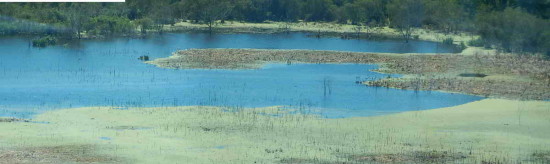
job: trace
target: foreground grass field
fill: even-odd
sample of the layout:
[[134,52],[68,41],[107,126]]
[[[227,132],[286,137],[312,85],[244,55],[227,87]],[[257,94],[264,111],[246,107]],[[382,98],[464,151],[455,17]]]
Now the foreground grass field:
[[423,111],[416,111],[377,117],[334,119],[323,119],[312,115],[286,114],[292,110],[275,107],[252,109],[213,107],[173,107],[120,109],[109,107],[94,107],[51,111],[37,116],[32,120],[3,119],[0,123],[0,163],[197,163],[388,163],[550,163],[550,101],[520,101],[496,99],[487,99],[455,107]]

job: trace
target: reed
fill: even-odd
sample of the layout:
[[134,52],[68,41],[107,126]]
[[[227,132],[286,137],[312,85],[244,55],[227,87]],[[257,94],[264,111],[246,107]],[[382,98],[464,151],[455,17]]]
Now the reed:
[[[540,100],[550,100],[550,61],[538,56],[504,54],[482,55],[476,54],[472,55],[456,54],[405,54],[369,53],[326,51],[296,50],[270,50],[248,49],[191,49],[176,52],[170,57],[147,62],[164,68],[183,69],[260,69],[265,63],[345,63],[378,64],[382,66],[375,72],[405,74],[404,78],[394,78],[376,79],[365,81],[364,84],[373,86],[417,90],[434,90],[463,93],[491,97],[517,99]],[[487,76],[479,77],[464,77],[463,74],[482,74]]]
[[[524,101],[488,99],[454,107],[424,111],[416,111],[384,116],[337,119],[325,119],[309,114],[296,114],[296,110],[278,107],[258,108],[223,107],[208,107],[202,106],[180,107],[134,108],[126,110],[110,107],[97,107],[57,110],[38,115],[30,122],[6,122],[0,123],[1,134],[0,161],[10,161],[14,163],[38,163],[42,162],[59,163],[84,163],[88,162],[105,163],[301,163],[541,163],[548,162],[548,152],[550,152],[549,130],[550,122],[546,116],[550,113],[550,105],[544,101]],[[37,121],[49,123],[41,124],[32,123]]]

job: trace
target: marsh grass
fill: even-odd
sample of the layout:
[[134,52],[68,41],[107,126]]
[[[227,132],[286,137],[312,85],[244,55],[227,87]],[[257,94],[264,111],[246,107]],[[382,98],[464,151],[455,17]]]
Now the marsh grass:
[[483,78],[487,76],[486,74],[476,73],[462,73],[458,75],[461,77],[474,77]]
[[532,155],[532,161],[539,161],[545,163],[550,163],[550,151],[545,151],[547,152],[534,152]]
[[6,150],[0,149],[0,163],[4,164],[27,163],[94,163],[115,163],[121,160],[114,157],[94,154],[94,145],[62,145],[60,146],[37,147],[27,148],[21,148]]
[[[499,97],[517,99],[525,99],[546,100],[550,99],[550,61],[537,56],[497,55],[443,55],[427,56],[413,55],[409,56],[404,60],[394,60],[393,62],[385,64],[382,71],[385,72],[405,74],[410,75],[404,78],[389,78],[373,81],[368,81],[364,83],[368,85],[403,89],[418,90],[439,90],[464,93],[492,97]],[[476,77],[469,77],[463,75],[473,75]]]
[[443,152],[433,150],[435,151],[418,151],[409,153],[395,154],[378,154],[358,155],[352,156],[352,161],[364,162],[377,163],[415,163],[419,162],[426,163],[444,163],[456,161],[467,158],[467,155],[460,153],[455,152],[452,154],[446,151],[441,151]]
[[28,122],[28,120],[21,119],[17,118],[4,118],[0,117],[0,123],[4,123],[15,122],[23,121]]
[[[550,61],[538,56],[502,54],[485,55],[439,54],[398,54],[368,53],[325,51],[297,50],[269,50],[247,49],[189,49],[175,52],[172,57],[146,62],[164,68],[187,69],[260,69],[264,63],[347,63],[380,64],[381,68],[373,71],[385,73],[405,74],[404,78],[389,78],[365,81],[365,84],[373,86],[415,90],[437,90],[478,95],[482,96],[521,99],[550,100]],[[482,74],[487,76],[483,78],[467,77],[460,76],[464,74]]]
[[186,69],[190,68],[209,69],[256,69],[261,68],[263,64],[272,62],[283,63],[367,63],[374,63],[383,62],[392,59],[384,55],[360,53],[329,51],[294,50],[270,50],[248,49],[191,49],[189,50],[179,51],[175,53],[170,58],[157,59],[153,61],[147,62],[165,68]]
[[[550,110],[547,102],[535,101],[519,101],[489,99],[460,106],[436,110],[409,112],[386,116],[359,118],[333,119],[324,119],[316,115],[295,113],[296,109],[278,107],[260,108],[224,107],[206,107],[202,106],[186,107],[132,108],[128,110],[106,107],[83,108],[51,111],[37,116],[33,121],[47,121],[51,124],[36,124],[29,122],[0,123],[0,130],[7,133],[0,134],[4,150],[38,150],[43,147],[55,147],[69,145],[93,145],[94,148],[74,151],[78,157],[62,153],[73,148],[62,149],[60,157],[53,159],[46,155],[41,155],[44,159],[64,161],[67,156],[71,159],[98,157],[121,160],[117,163],[320,163],[497,163],[536,163],[547,159],[545,152],[549,151],[550,141],[546,140],[550,133],[547,128],[550,124],[546,116]],[[518,123],[518,107],[521,108],[522,122]]]

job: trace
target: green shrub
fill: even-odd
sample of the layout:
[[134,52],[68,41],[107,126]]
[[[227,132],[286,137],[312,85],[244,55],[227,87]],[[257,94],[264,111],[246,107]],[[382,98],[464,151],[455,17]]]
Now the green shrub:
[[93,18],[88,22],[86,26],[89,33],[93,34],[106,35],[122,35],[130,33],[134,31],[134,26],[130,21],[129,19],[120,17],[106,16],[99,16],[94,18]]
[[152,27],[154,23],[152,19],[148,18],[141,18],[143,19],[138,19],[134,21],[134,23],[135,25],[140,27],[140,31],[145,34],[147,31],[148,30],[152,28],[150,27]]
[[468,41],[468,45],[470,46],[477,47],[484,47],[485,45],[484,39],[483,41],[481,38],[477,38],[479,39],[476,39]]
[[443,40],[443,43],[447,45],[452,45],[454,42],[453,38],[447,38]]
[[466,44],[463,42],[461,42],[459,46],[460,49],[463,50],[467,48]]
[[59,40],[55,37],[51,36],[47,36],[45,37],[44,37],[37,39],[32,40],[32,45],[35,47],[44,47],[52,45],[55,45],[58,41]]

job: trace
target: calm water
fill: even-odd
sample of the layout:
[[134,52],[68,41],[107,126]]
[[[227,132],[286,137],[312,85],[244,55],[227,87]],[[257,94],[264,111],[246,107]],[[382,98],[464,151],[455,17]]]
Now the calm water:
[[0,38],[0,116],[30,117],[34,114],[53,109],[89,106],[110,106],[133,107],[203,105],[257,107],[284,105],[302,109],[332,118],[375,115],[413,110],[420,110],[452,106],[482,99],[474,96],[436,92],[410,91],[371,87],[355,84],[356,79],[373,79],[387,77],[388,75],[368,71],[378,67],[374,65],[348,64],[296,64],[292,65],[272,64],[258,70],[174,70],[158,68],[141,62],[137,58],[142,55],[148,55],[153,58],[166,57],[178,49],[197,48],[258,48],[336,50],[376,52],[454,52],[454,48],[431,42],[413,41],[407,44],[397,41],[342,40],[335,38],[310,38],[297,33],[286,35],[236,34],[211,36],[204,34],[167,34],[146,39],[121,39],[84,41],[74,45],[48,47],[42,49],[29,47],[29,40],[22,38]]

